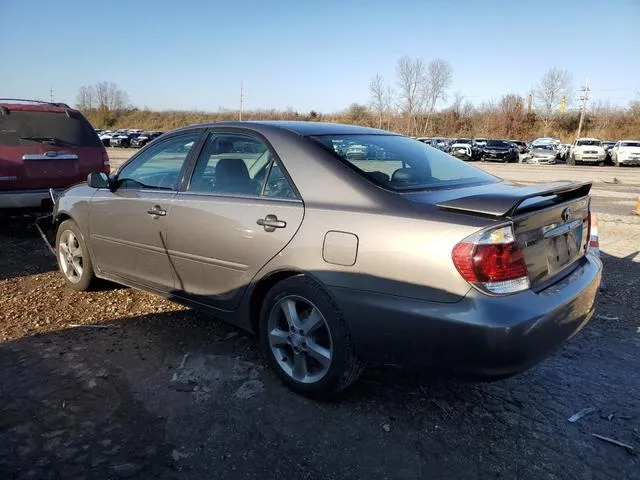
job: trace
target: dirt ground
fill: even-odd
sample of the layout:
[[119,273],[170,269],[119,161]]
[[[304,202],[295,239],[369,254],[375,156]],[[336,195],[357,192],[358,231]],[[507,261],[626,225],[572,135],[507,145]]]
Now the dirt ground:
[[[225,324],[149,294],[105,284],[96,292],[78,293],[65,288],[51,257],[28,219],[0,224],[0,366],[0,479],[152,478],[175,479],[293,478],[297,479],[398,478],[640,479],[640,267],[640,225],[622,221],[600,223],[606,290],[600,294],[597,317],[553,357],[520,376],[492,383],[470,382],[428,372],[368,371],[354,387],[330,402],[316,402],[289,392],[265,366],[255,339]],[[585,408],[596,409],[573,424],[567,418]],[[629,449],[596,438],[595,433],[633,446]]]

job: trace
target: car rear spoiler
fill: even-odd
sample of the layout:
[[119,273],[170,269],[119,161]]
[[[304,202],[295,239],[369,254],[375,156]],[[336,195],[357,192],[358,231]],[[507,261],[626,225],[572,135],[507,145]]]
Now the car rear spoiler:
[[495,217],[507,217],[513,215],[521,204],[528,199],[539,197],[548,197],[555,196],[564,201],[575,199],[587,196],[592,186],[592,182],[581,182],[560,181],[551,183],[529,186],[522,186],[514,185],[508,190],[501,190],[495,193],[490,192],[457,198],[436,204],[441,209],[471,213]]

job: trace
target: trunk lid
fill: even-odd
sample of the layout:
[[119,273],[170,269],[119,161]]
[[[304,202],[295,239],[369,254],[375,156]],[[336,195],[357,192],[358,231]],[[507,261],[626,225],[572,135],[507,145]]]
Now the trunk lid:
[[53,188],[64,188],[86,180],[88,173],[101,170],[102,162],[102,149],[94,147],[77,147],[71,148],[57,147],[50,145],[39,145],[22,147],[0,146],[0,190],[15,190]]
[[409,198],[415,201],[424,202],[433,201],[439,209],[453,212],[463,215],[487,217],[488,225],[509,221],[513,224],[516,240],[523,254],[532,288],[543,288],[570,271],[570,267],[585,255],[588,242],[590,200],[588,196],[592,183],[562,182],[530,186],[523,186],[507,182],[501,182],[482,186],[449,190],[430,194],[410,194]]

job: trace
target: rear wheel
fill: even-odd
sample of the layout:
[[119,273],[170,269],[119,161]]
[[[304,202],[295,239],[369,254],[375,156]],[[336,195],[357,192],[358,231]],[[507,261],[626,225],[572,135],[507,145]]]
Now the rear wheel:
[[66,220],[59,226],[56,237],[56,255],[59,267],[66,284],[72,288],[79,291],[87,291],[95,277],[92,265],[85,242],[79,228],[73,220]]
[[308,395],[329,395],[338,393],[354,382],[361,373],[363,366],[356,356],[350,334],[339,310],[330,296],[321,285],[306,276],[298,275],[284,280],[273,287],[264,299],[260,316],[260,338],[262,347],[268,362],[278,376],[288,387],[297,392]]

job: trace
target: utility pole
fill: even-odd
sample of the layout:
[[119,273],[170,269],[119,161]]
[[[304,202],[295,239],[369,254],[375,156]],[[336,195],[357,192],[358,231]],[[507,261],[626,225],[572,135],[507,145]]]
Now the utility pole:
[[50,88],[50,100],[52,104],[53,102],[53,90],[54,89]]
[[586,109],[589,93],[589,79],[587,79],[585,85],[581,90],[583,95],[579,98],[582,102],[580,114],[579,124],[576,136],[576,138],[580,138],[581,133],[584,121],[584,117],[586,113]]
[[527,109],[529,115],[530,114],[532,113],[532,104],[533,96],[534,95],[530,94],[528,96],[528,105]]
[[243,89],[243,84],[241,81],[240,90],[240,104],[239,117],[239,121],[242,121],[243,109],[244,96]]

